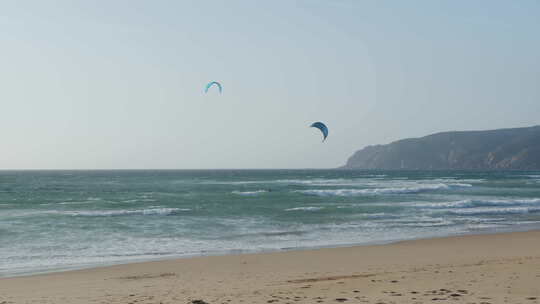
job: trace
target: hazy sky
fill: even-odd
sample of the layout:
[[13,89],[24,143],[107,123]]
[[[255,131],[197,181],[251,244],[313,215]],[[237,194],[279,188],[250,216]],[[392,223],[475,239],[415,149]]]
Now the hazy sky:
[[[380,144],[407,137],[417,137],[440,131],[501,128],[540,124],[540,1],[355,1],[351,0],[213,1],[17,1],[0,1],[0,169],[195,168],[328,168],[342,165],[354,151],[371,144]],[[329,138],[323,143],[317,130],[308,127],[313,121],[324,121],[330,128]],[[224,87],[223,95],[201,93],[208,81],[220,81]]]

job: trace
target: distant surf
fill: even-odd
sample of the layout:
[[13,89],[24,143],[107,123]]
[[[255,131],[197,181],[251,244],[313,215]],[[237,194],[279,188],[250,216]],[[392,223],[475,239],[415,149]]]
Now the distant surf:
[[379,188],[357,189],[321,189],[299,190],[296,192],[313,195],[324,196],[345,196],[368,195],[398,194],[418,193],[421,192],[439,190],[447,190],[453,188],[462,188],[473,187],[469,184],[460,183],[450,184],[437,183],[437,184],[422,184],[414,186],[407,187],[387,188]]

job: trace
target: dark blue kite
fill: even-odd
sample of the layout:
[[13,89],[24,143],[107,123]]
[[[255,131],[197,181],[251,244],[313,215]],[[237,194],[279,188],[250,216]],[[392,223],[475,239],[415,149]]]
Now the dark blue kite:
[[309,127],[313,127],[318,129],[322,132],[324,139],[323,137],[323,142],[324,142],[328,135],[328,129],[326,125],[324,123],[320,122],[315,122]]

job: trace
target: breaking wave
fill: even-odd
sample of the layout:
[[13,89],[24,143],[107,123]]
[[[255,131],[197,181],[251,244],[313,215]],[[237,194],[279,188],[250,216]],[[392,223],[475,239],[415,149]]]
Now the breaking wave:
[[456,188],[460,188],[473,187],[469,184],[446,184],[440,183],[438,184],[431,184],[419,185],[408,187],[382,188],[358,189],[323,189],[301,190],[295,192],[311,195],[324,196],[348,196],[371,195],[398,194],[419,193],[419,192],[441,190],[447,190]]
[[536,213],[540,212],[540,207],[509,207],[505,208],[485,207],[480,208],[469,208],[447,209],[442,209],[445,213],[455,215],[479,216],[484,215],[494,215],[515,214],[523,214]]
[[481,199],[475,200],[469,199],[457,201],[450,202],[428,203],[416,203],[412,206],[419,207],[430,208],[434,209],[445,208],[467,208],[488,207],[511,206],[521,206],[540,205],[540,198],[536,198],[532,199]]
[[269,192],[270,191],[264,190],[258,190],[256,191],[232,191],[231,193],[244,196],[255,196],[264,193]]
[[74,216],[87,216],[91,217],[112,216],[118,216],[141,215],[155,215],[162,216],[173,215],[177,214],[181,212],[189,211],[192,209],[168,208],[154,208],[150,209],[130,210],[107,210],[69,211],[63,211],[58,213]]
[[306,207],[300,207],[285,209],[285,211],[315,211],[323,209],[323,207],[308,206]]

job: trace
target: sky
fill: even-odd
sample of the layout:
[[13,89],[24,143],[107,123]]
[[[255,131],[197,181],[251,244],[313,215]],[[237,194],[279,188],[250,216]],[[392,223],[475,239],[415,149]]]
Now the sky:
[[[477,130],[540,125],[540,1],[452,1],[425,0],[421,1],[287,0],[265,1],[141,1],[137,0],[85,1],[70,0],[44,1],[0,1],[0,169],[209,169],[240,168],[331,168],[343,165],[351,154],[365,146],[452,130]],[[316,120],[326,123],[331,133],[323,144],[320,132],[308,126]],[[210,81],[220,81],[224,87],[222,96],[214,91],[204,94],[202,89]]]

